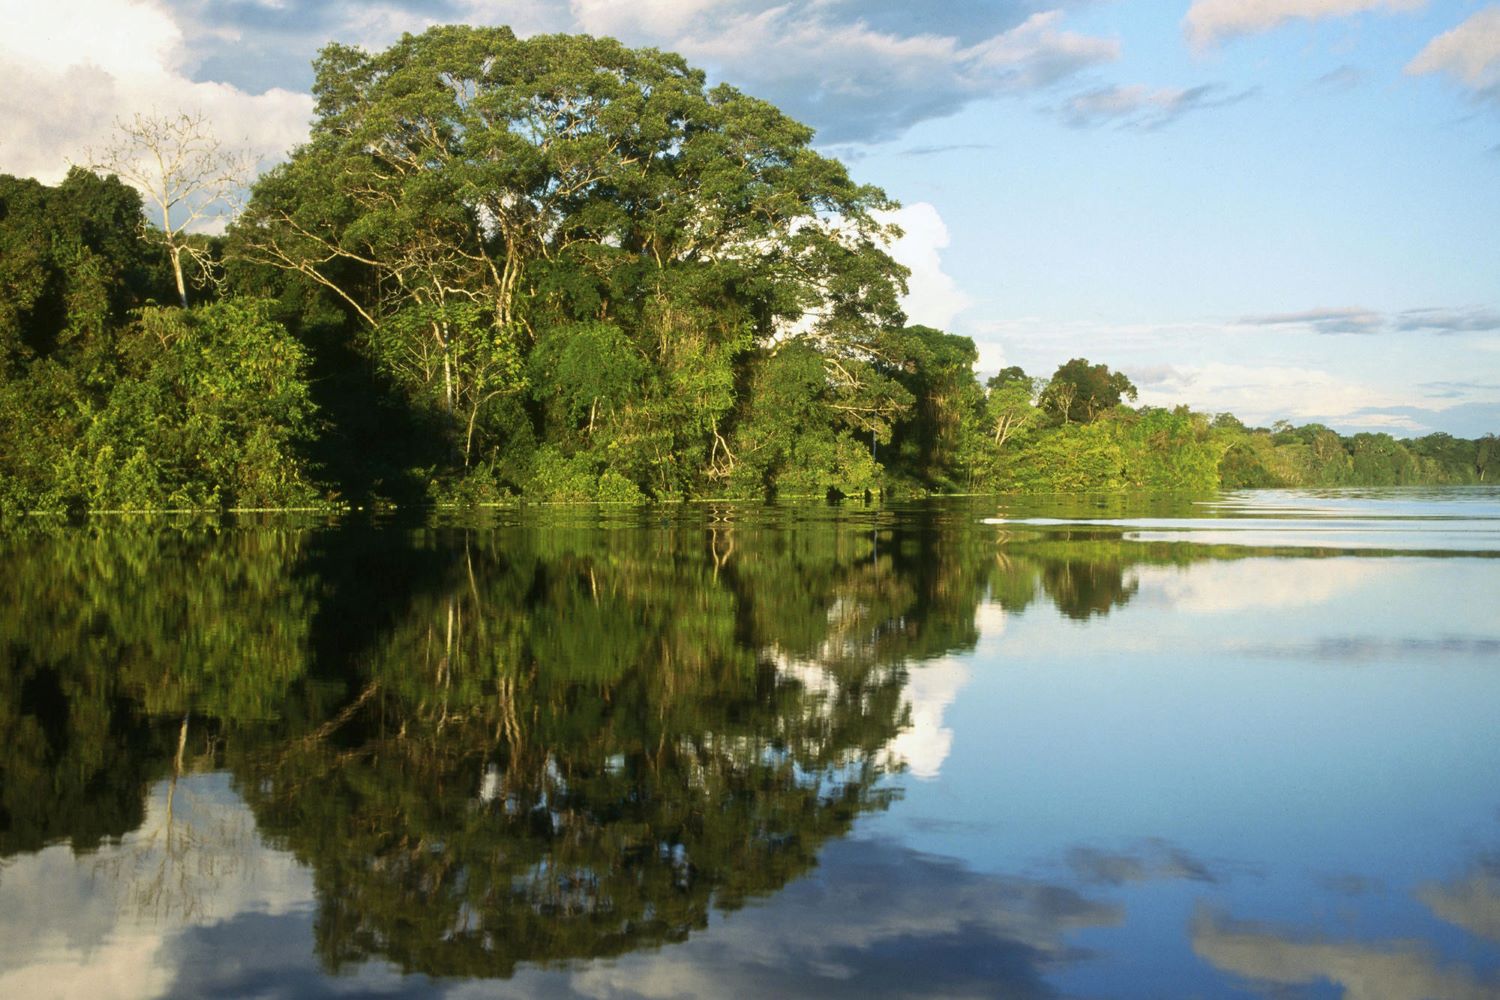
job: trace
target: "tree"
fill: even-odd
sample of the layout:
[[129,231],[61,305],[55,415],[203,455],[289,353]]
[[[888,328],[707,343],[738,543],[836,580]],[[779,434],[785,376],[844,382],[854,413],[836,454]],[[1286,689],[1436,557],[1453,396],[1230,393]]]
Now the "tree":
[[119,176],[142,193],[160,224],[154,234],[166,248],[180,305],[189,305],[184,266],[185,258],[204,278],[212,275],[212,260],[205,247],[194,239],[193,233],[231,209],[230,199],[248,183],[251,164],[243,154],[224,147],[201,112],[183,112],[173,116],[135,114],[129,122],[116,121],[116,139],[97,156],[91,154],[92,168]]
[[970,470],[966,464],[976,456],[965,437],[976,429],[972,416],[983,400],[972,369],[978,355],[972,340],[917,324],[889,334],[884,339],[891,348],[886,352],[894,363],[893,378],[909,392],[914,403],[900,421],[894,443],[896,452],[893,472],[911,477],[926,488],[948,488],[967,481]]
[[995,448],[1003,449],[1007,442],[1033,425],[1041,412],[1035,404],[1036,394],[1035,382],[1020,368],[1013,366],[990,378],[986,384],[985,413]]
[[23,361],[52,355],[56,350],[95,338],[124,320],[128,311],[141,303],[153,289],[149,247],[140,238],[141,201],[139,194],[113,178],[104,178],[74,166],[60,184],[51,188],[32,180],[0,175],[0,371]]
[[1041,394],[1040,404],[1043,409],[1051,413],[1065,425],[1071,422],[1090,423],[1105,410],[1120,404],[1122,398],[1137,399],[1137,389],[1123,373],[1113,372],[1104,364],[1091,365],[1085,358],[1074,358],[1059,367]]
[[[329,45],[316,60],[317,116],[309,143],[261,180],[232,234],[232,247],[247,260],[287,271],[337,297],[350,314],[362,342],[416,398],[432,399],[453,430],[483,454],[499,433],[476,407],[502,387],[519,398],[528,366],[482,390],[471,344],[478,338],[505,343],[522,356],[555,335],[588,335],[607,324],[624,336],[610,342],[636,354],[648,367],[628,398],[598,399],[590,438],[612,441],[631,477],[660,495],[686,489],[704,469],[733,467],[725,445],[736,383],[755,351],[800,336],[822,348],[829,377],[856,393],[869,386],[881,329],[901,322],[898,299],[905,273],[882,248],[892,232],[872,214],[892,204],[879,190],[852,183],[843,167],[811,150],[812,130],[728,86],[706,87],[704,74],[672,54],[581,36],[516,37],[509,29],[449,26],[406,37],[382,53]],[[540,416],[544,437],[577,432],[567,407],[546,407]],[[884,408],[861,410],[871,424],[889,419]],[[470,322],[452,322],[459,306]]]

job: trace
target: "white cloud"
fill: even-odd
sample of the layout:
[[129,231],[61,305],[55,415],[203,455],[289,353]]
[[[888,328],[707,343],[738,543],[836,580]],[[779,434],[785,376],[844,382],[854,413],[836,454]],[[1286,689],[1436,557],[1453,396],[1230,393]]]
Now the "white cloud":
[[950,244],[950,236],[946,225],[935,207],[929,203],[917,202],[890,213],[880,213],[880,222],[897,224],[904,234],[888,247],[892,257],[911,271],[908,283],[909,291],[902,304],[911,323],[946,329],[957,314],[970,306],[973,301],[942,268],[941,251]]
[[1438,73],[1452,76],[1476,91],[1500,89],[1500,5],[1491,5],[1477,12],[1456,27],[1431,40],[1405,69],[1408,74],[1417,75]]
[[[0,893],[0,997],[88,997],[97,1000],[125,1000],[164,994],[176,976],[174,944],[185,930],[210,926],[246,913],[279,915],[306,910],[314,904],[312,876],[291,854],[268,848],[258,835],[252,814],[230,787],[227,774],[187,775],[173,793],[167,780],[153,786],[142,827],[91,854],[78,854],[60,845],[8,860]],[[179,851],[185,843],[192,847],[181,855],[165,850],[170,837]]]
[[[1117,906],[1093,901],[1067,886],[975,872],[958,863],[881,843],[844,840],[827,844],[813,873],[782,888],[771,906],[751,905],[726,916],[728,933],[695,934],[683,944],[562,971],[566,984],[556,983],[557,971],[522,967],[509,985],[519,994],[592,997],[781,996],[864,997],[889,993],[899,980],[902,995],[925,997],[1037,995],[1042,977],[1083,956],[1070,940],[1082,928],[1119,925],[1124,914]],[[899,978],[906,956],[924,948],[939,948],[944,959],[923,970],[923,976]],[[459,984],[450,995],[457,997],[493,996],[494,985]]]
[[0,170],[54,182],[66,172],[69,161],[82,162],[88,149],[104,147],[111,138],[115,122],[137,113],[203,112],[226,144],[247,148],[260,158],[277,159],[305,136],[312,109],[312,97],[275,88],[255,96],[227,84],[192,81],[187,74],[190,62],[180,27],[164,6],[154,0],[78,0],[62,5],[33,4],[19,0],[0,0],[0,76],[7,84],[0,92]]
[[[1231,412],[1249,424],[1262,425],[1281,419],[1302,422],[1352,416],[1364,410],[1401,405],[1406,399],[1399,393],[1355,382],[1323,370],[1303,367],[1270,365],[1260,366],[1215,362],[1193,365],[1174,365],[1156,373],[1150,385],[1141,387],[1139,402],[1143,405],[1172,406],[1184,403],[1193,409],[1210,412]],[[1409,429],[1418,426],[1407,416],[1394,414],[1362,420],[1367,424],[1379,424],[1394,429]]]
[[1418,9],[1425,6],[1426,0],[1195,0],[1184,19],[1183,26],[1190,43],[1199,48],[1211,46],[1230,38],[1263,32],[1295,19],[1312,20],[1350,15],[1375,10],[1396,12]]
[[768,99],[818,126],[825,141],[891,138],[919,120],[951,114],[975,99],[1042,89],[1087,68],[1119,57],[1119,41],[1065,30],[1060,10],[1036,13],[1018,25],[969,45],[954,36],[931,33],[905,34],[876,30],[861,20],[835,20],[829,4],[789,2],[773,6],[706,0],[648,0],[641,4],[609,0],[574,0],[572,8],[577,28],[590,33],[614,35],[680,52],[694,62],[705,64],[746,91]]
[[1193,952],[1217,968],[1240,975],[1264,985],[1310,986],[1326,982],[1342,987],[1348,1000],[1417,1000],[1439,996],[1453,1000],[1480,1000],[1494,997],[1494,979],[1483,983],[1470,968],[1460,965],[1440,965],[1434,956],[1411,942],[1361,943],[1300,939],[1277,927],[1229,922],[1200,912],[1189,925]]
[[574,18],[583,30],[598,34],[621,35],[642,32],[658,35],[678,35],[691,32],[705,16],[718,12],[734,13],[744,5],[729,0],[572,0],[568,5]]
[[951,750],[954,732],[943,723],[946,711],[955,701],[958,694],[970,681],[972,675],[963,661],[945,658],[912,668],[904,692],[912,723],[887,744],[886,750],[891,758],[905,763],[910,774],[917,778],[929,780],[937,778]]
[[1282,562],[1264,558],[1233,561],[1200,563],[1187,567],[1140,566],[1135,573],[1140,585],[1136,603],[1198,614],[1242,613],[1254,610],[1304,609],[1326,604],[1338,597],[1377,581],[1386,581],[1402,568],[1387,561],[1380,565],[1368,560],[1303,560],[1295,574],[1288,574]]
[[143,929],[132,929],[112,937],[85,952],[71,949],[63,937],[55,934],[29,944],[37,949],[38,960],[19,969],[0,973],[0,995],[15,997],[88,997],[92,1000],[131,1000],[162,995],[171,982],[171,967],[162,960],[163,936]]

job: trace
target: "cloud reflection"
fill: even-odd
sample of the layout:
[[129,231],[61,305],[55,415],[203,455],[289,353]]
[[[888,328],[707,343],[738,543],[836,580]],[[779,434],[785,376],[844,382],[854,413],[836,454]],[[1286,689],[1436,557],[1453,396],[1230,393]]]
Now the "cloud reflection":
[[1096,885],[1119,886],[1129,883],[1178,879],[1208,883],[1219,882],[1218,878],[1207,865],[1184,850],[1161,840],[1150,840],[1133,852],[1109,852],[1085,846],[1073,847],[1066,855],[1066,864],[1083,882]]
[[[546,968],[524,963],[508,981],[442,982],[419,976],[398,977],[378,963],[365,964],[336,979],[325,978],[312,956],[295,944],[307,931],[297,918],[272,924],[256,913],[192,932],[197,940],[174,951],[183,956],[168,996],[275,995],[279,996],[350,995],[485,997],[500,995],[543,997],[816,996],[820,997],[953,996],[1056,997],[1047,977],[1087,955],[1067,940],[1079,929],[1121,925],[1124,909],[1090,900],[1071,889],[1034,879],[978,874],[960,864],[881,841],[842,841],[827,847],[817,873],[793,882],[771,900],[717,917],[708,929],[666,949],[630,953],[614,961]],[[214,961],[191,960],[209,953]]]
[[718,932],[694,938],[684,946],[583,971],[556,990],[536,990],[544,995],[657,997],[689,995],[862,997],[891,995],[1044,997],[1057,995],[1043,977],[1085,955],[1065,939],[1080,928],[1120,925],[1124,910],[1087,899],[1071,889],[1031,879],[980,875],[959,864],[882,842],[843,842],[829,846],[822,860],[820,875],[789,885],[773,904],[731,914]]
[[1430,883],[1417,890],[1417,897],[1440,918],[1464,929],[1477,936],[1500,942],[1500,856],[1484,859],[1478,863],[1466,878],[1448,884]]
[[1500,988],[1500,981],[1480,981],[1471,970],[1443,963],[1416,942],[1402,941],[1366,944],[1296,938],[1291,931],[1266,924],[1239,922],[1200,909],[1189,927],[1193,951],[1218,969],[1266,984],[1298,986],[1328,982],[1342,987],[1345,1000],[1493,1000]]

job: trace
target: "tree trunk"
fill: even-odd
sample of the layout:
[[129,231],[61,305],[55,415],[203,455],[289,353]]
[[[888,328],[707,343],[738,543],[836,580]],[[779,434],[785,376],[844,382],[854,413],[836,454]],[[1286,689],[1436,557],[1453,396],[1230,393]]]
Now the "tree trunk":
[[188,300],[185,287],[185,282],[181,262],[181,248],[172,244],[169,248],[169,255],[172,265],[176,287],[179,297],[180,304],[185,310],[188,306]]

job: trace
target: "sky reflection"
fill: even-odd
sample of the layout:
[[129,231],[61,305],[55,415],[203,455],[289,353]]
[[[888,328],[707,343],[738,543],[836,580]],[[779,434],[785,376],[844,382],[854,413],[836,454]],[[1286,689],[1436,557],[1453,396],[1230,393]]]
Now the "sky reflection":
[[[359,535],[358,580],[337,577],[348,539],[246,536],[224,595],[202,567],[182,577],[214,595],[203,605],[235,626],[221,635],[175,590],[95,594],[92,605],[5,612],[0,771],[0,995],[106,998],[217,996],[1330,996],[1369,1000],[1500,996],[1500,614],[1500,559],[1430,555],[1420,538],[1399,556],[1141,544],[1120,530],[1004,532],[947,509],[799,525],[794,520],[591,529]],[[257,646],[277,665],[265,688],[229,652],[295,593],[296,619]],[[107,548],[71,555],[39,545],[37,568],[60,593],[111,560]],[[176,559],[144,540],[128,562],[146,580]],[[70,788],[27,811],[17,789]],[[140,623],[181,623],[159,648]],[[110,802],[108,824],[77,805]]]

